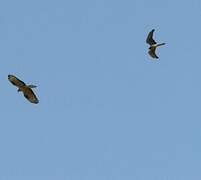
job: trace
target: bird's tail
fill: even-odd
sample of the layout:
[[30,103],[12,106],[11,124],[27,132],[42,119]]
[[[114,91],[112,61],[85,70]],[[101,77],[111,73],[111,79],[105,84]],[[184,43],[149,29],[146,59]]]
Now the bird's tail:
[[157,48],[158,47],[166,44],[164,43],[159,43],[161,44],[157,44]]
[[34,85],[30,84],[32,85],[28,85],[29,88],[36,88],[38,86]]

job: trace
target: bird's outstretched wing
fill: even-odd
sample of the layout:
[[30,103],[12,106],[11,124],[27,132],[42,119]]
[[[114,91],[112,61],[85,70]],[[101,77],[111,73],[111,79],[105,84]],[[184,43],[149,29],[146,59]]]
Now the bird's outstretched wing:
[[155,51],[157,49],[153,48],[148,51],[148,52],[151,57],[154,58],[158,59],[159,58],[156,54]]
[[153,29],[154,30],[150,31],[147,37],[146,42],[150,45],[156,44],[156,42],[153,38],[153,34],[155,30]]
[[27,85],[22,81],[13,75],[8,75],[8,80],[14,85],[18,87],[22,87]]
[[24,88],[23,89],[23,93],[25,98],[29,100],[31,103],[35,103],[35,104],[39,103],[39,101],[36,96],[32,90],[32,89],[27,86]]

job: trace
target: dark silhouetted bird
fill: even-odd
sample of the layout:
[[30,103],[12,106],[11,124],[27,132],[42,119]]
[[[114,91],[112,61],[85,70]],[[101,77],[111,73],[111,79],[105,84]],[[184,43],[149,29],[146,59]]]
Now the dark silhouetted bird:
[[18,92],[22,91],[24,95],[24,97],[30,101],[30,102],[35,104],[39,103],[39,101],[34,93],[31,88],[35,88],[38,86],[32,85],[27,85],[22,81],[13,75],[8,75],[8,79],[13,85],[18,87]]
[[158,59],[159,58],[156,54],[155,52],[157,47],[164,45],[166,44],[164,43],[157,44],[155,40],[153,38],[153,34],[155,30],[153,29],[154,30],[150,31],[147,37],[146,42],[150,45],[149,50],[148,52],[151,57],[153,58],[157,58]]

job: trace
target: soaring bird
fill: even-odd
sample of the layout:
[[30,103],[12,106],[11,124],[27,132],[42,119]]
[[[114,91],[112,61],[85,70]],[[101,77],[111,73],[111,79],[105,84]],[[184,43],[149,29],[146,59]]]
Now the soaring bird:
[[157,43],[153,38],[153,34],[155,30],[153,28],[149,33],[147,37],[146,42],[150,45],[149,50],[148,52],[151,57],[153,58],[157,58],[158,59],[159,58],[156,54],[155,52],[157,47],[164,45],[166,44],[164,43],[157,44]]
[[32,90],[32,88],[36,88],[38,86],[32,85],[27,85],[22,81],[13,75],[8,75],[8,79],[13,85],[18,87],[18,92],[22,91],[24,95],[24,97],[30,101],[30,102],[35,104],[39,103],[39,101],[36,96]]

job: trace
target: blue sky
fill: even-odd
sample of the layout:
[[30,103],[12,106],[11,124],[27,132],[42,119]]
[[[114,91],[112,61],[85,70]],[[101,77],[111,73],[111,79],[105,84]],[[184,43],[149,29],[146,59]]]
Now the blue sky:
[[[196,180],[201,179],[201,120],[201,70],[201,50],[200,32],[201,4],[199,0],[184,1],[138,0],[42,0],[29,1],[25,0],[7,0],[0,2],[0,89],[1,107],[0,130],[0,180],[136,180]],[[29,103],[7,80],[7,74],[13,74],[27,83],[31,83],[38,86],[35,92],[41,102],[36,105]],[[144,42],[148,33],[153,27],[156,31],[154,35],[156,41],[167,43],[156,51],[160,59],[154,62],[147,53],[148,45]]]

